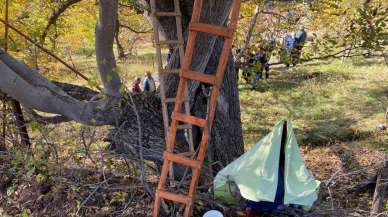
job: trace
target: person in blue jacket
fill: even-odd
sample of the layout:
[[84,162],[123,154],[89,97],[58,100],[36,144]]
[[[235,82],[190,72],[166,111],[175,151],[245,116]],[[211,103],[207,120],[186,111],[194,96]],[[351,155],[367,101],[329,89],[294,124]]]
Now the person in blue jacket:
[[292,56],[291,58],[292,50],[294,49],[295,43],[295,39],[291,34],[287,33],[284,38],[283,41],[283,48],[282,52],[281,57],[282,62],[288,67],[289,67],[292,61],[291,60]]
[[154,79],[151,74],[150,72],[146,72],[145,77],[143,83],[143,88],[144,92],[154,92],[156,91],[156,87]]
[[170,62],[172,55],[174,51],[174,49],[173,48],[169,48],[167,54],[166,53],[166,58],[167,64]]

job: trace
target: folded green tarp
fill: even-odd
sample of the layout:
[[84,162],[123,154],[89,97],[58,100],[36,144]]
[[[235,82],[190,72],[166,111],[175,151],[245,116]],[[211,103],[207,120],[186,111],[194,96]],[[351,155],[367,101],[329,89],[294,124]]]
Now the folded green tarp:
[[[286,119],[278,123],[269,134],[261,140],[250,150],[234,161],[218,173],[214,181],[214,192],[215,198],[222,199],[231,204],[238,203],[236,195],[240,194],[244,198],[249,200],[259,202],[261,201],[274,202],[277,189],[280,152],[283,128]],[[287,120],[287,135],[284,144],[285,159],[284,168],[284,204],[290,204],[301,205],[310,208],[317,198],[318,190],[320,183],[311,174],[306,167],[302,158],[292,126],[291,122]]]

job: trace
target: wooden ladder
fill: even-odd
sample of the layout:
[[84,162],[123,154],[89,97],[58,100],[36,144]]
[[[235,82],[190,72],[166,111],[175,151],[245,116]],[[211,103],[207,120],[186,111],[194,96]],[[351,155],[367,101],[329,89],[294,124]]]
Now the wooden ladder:
[[[176,98],[167,98],[166,94],[165,81],[165,76],[169,74],[174,74],[178,75],[180,69],[170,69],[164,68],[163,64],[162,55],[162,45],[165,45],[178,47],[179,51],[179,56],[180,66],[183,66],[184,58],[184,41],[182,31],[182,24],[180,6],[179,0],[173,0],[174,4],[174,12],[158,12],[156,8],[156,4],[155,0],[150,0],[151,10],[151,16],[154,33],[154,38],[156,51],[157,61],[158,74],[160,83],[159,89],[161,97],[163,120],[166,142],[167,143],[169,124],[168,104],[176,102]],[[160,30],[159,24],[157,18],[159,17],[175,17],[177,36],[177,40],[160,41],[160,38],[159,34]],[[189,145],[189,153],[194,154],[193,136],[191,124],[179,125],[177,129],[184,130],[186,135],[187,141]],[[190,115],[190,105],[189,98],[185,90],[184,111],[186,115]],[[174,179],[173,170],[171,165],[170,170],[170,175],[171,179]]]
[[[227,27],[218,26],[202,23],[200,23],[200,18],[203,0],[195,0],[191,21],[189,28],[189,34],[185,57],[182,69],[180,73],[180,78],[174,110],[171,116],[172,122],[169,130],[166,150],[164,153],[164,163],[162,169],[160,178],[155,195],[155,199],[153,213],[153,217],[158,217],[159,215],[162,199],[185,205],[184,217],[188,217],[191,215],[193,204],[201,169],[207,150],[210,131],[215,117],[216,105],[228,60],[229,55],[237,25],[241,4],[241,0],[233,0],[230,21]],[[198,33],[204,33],[212,35],[224,37],[224,44],[217,69],[216,74],[212,75],[192,71],[190,68],[192,61],[196,38]],[[189,80],[196,81],[210,85],[213,87],[211,92],[206,119],[201,118],[182,113],[182,107],[187,88],[187,84]],[[175,154],[174,149],[177,130],[179,122],[190,124],[203,128],[203,132],[199,148],[198,155],[193,159],[186,157],[182,154]],[[169,169],[173,163],[179,164],[192,169],[192,176],[188,195],[171,193],[166,190],[166,185]]]

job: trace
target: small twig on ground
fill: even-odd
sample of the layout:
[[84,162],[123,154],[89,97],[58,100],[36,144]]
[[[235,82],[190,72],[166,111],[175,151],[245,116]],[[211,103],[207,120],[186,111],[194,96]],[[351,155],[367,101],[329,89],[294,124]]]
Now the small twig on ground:
[[105,180],[101,182],[95,187],[95,188],[88,196],[85,200],[81,202],[80,206],[77,211],[76,214],[76,216],[79,216],[79,213],[80,211],[90,199],[101,187],[104,184],[109,180]]

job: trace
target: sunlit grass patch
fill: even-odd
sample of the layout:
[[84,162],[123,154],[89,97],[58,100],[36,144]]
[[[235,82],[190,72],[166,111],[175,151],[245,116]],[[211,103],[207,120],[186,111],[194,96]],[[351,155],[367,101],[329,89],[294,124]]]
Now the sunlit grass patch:
[[379,60],[365,60],[356,58],[341,62],[340,60],[315,62],[310,63],[286,70],[276,67],[269,80],[260,82],[260,87],[255,91],[251,90],[242,80],[239,87],[242,110],[242,117],[245,143],[247,148],[251,146],[269,131],[274,124],[283,118],[288,118],[293,120],[300,143],[313,146],[324,145],[337,141],[345,141],[360,145],[371,145],[381,147],[388,143],[387,134],[375,134],[377,124],[384,122],[384,113],[387,106],[388,96],[388,71],[385,65]]

